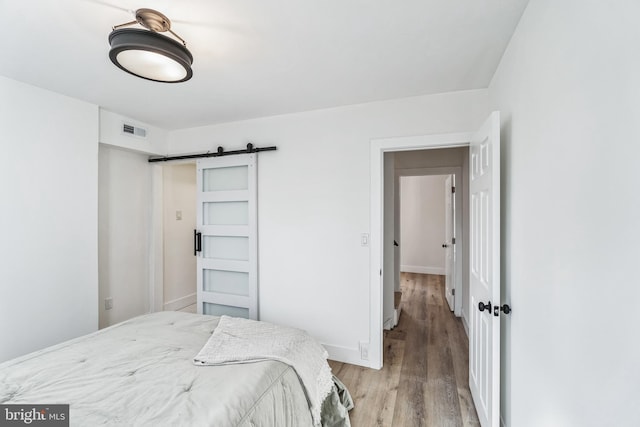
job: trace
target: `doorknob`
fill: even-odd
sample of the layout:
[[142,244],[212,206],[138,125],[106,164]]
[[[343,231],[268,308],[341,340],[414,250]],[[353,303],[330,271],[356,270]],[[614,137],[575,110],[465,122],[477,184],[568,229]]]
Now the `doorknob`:
[[500,308],[501,311],[505,314],[509,314],[512,310],[508,304],[503,304]]
[[449,246],[446,244],[447,243],[443,244],[442,245],[443,248],[447,248]]
[[490,301],[486,304],[482,302],[479,302],[478,307],[481,312],[486,310],[487,311],[488,311],[490,315],[492,310],[492,305]]

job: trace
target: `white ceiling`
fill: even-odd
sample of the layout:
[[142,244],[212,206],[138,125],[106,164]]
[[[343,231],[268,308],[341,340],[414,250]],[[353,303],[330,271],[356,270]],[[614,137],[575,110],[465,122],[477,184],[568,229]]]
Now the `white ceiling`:
[[[15,79],[99,105],[104,108],[165,129],[176,129],[307,110],[410,96],[487,87],[528,0],[182,0],[0,0],[0,75]],[[188,82],[176,84],[157,83],[139,79],[116,68],[108,58],[109,45],[107,39],[112,26],[133,20],[133,10],[143,7],[154,8],[166,14],[173,22],[172,30],[185,39],[194,57],[194,78]]]

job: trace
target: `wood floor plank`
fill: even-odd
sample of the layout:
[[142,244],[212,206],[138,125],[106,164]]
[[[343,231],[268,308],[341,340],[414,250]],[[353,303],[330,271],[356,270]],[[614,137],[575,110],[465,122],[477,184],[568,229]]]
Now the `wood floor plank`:
[[[392,426],[427,426],[426,417],[426,412],[424,394],[424,381],[416,379],[410,379],[402,378],[397,396]],[[351,424],[355,427],[357,425]]]
[[448,345],[449,339],[445,324],[448,307],[439,304],[430,307],[428,331],[429,339],[427,345],[427,376],[425,386],[425,395],[427,410],[427,417],[428,425],[437,425],[455,427],[462,426],[462,421],[458,396],[456,377],[453,367],[453,360],[450,346]]
[[384,333],[384,367],[380,370],[373,370],[344,363],[330,361],[333,372],[344,382],[354,398],[355,408],[349,413],[353,427],[386,426],[430,426],[437,427],[480,426],[468,386],[468,341],[461,321],[450,311],[444,296],[444,281],[442,276],[403,273],[401,277],[402,301],[402,313],[397,327]]
[[375,420],[375,423],[369,425],[382,426],[391,426],[395,410],[400,379],[400,372],[403,365],[403,360],[405,353],[405,341],[393,340],[385,340],[385,349],[384,360],[387,360],[389,364],[389,369],[379,371],[378,380],[377,395],[375,400],[374,407],[379,408],[379,413]]
[[440,278],[445,276],[431,275],[420,275],[425,277],[422,277],[418,285],[427,293],[427,303],[438,307],[443,306],[444,301],[441,292],[440,288],[441,280]]
[[[468,385],[468,370],[469,366],[468,353],[468,339],[461,319],[454,316],[446,316],[444,317],[453,363],[453,370],[455,374],[460,411],[463,426],[479,426],[479,422]],[[444,283],[442,286],[442,296],[444,299]]]
[[[340,377],[340,371],[334,373],[346,384],[354,399],[356,405],[349,415],[353,426],[391,426],[393,415],[395,409],[398,384],[400,380],[400,370],[403,364],[404,348],[405,342],[398,340],[385,340],[385,369],[379,370],[374,370],[348,365],[355,375],[351,376]],[[346,374],[349,373],[344,369],[340,370]],[[371,408],[376,408],[372,412]]]

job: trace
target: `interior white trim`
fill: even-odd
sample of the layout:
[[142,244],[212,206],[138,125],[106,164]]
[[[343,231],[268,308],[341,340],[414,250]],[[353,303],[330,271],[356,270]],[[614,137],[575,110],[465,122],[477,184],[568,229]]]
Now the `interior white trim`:
[[177,311],[194,304],[196,304],[197,299],[196,298],[196,293],[193,293],[167,302],[163,306],[164,311]]
[[365,366],[366,362],[361,359],[359,350],[356,348],[352,348],[334,345],[326,344],[322,343],[323,346],[327,351],[329,355],[328,359],[332,360],[339,361],[343,363],[349,363],[351,364]]
[[467,320],[464,312],[463,311],[461,317],[464,329],[468,339],[469,336],[469,328]]
[[383,289],[381,275],[383,264],[382,240],[383,236],[383,161],[385,152],[424,149],[451,148],[468,146],[473,134],[472,132],[442,134],[376,139],[370,140],[370,217],[371,221],[370,240],[370,332],[369,367],[379,370],[382,366],[383,344],[383,321],[382,317]]

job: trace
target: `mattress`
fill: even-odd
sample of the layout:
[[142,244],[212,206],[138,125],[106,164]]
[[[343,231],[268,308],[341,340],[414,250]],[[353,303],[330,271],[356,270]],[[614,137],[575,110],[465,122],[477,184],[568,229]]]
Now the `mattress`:
[[218,322],[218,317],[176,312],[161,312],[138,317],[82,337],[0,364],[0,404],[70,404],[70,424],[80,426],[110,425],[147,426],[312,426],[311,412],[300,381],[293,368],[278,361],[273,361],[221,366],[194,366],[193,357],[207,341]]

